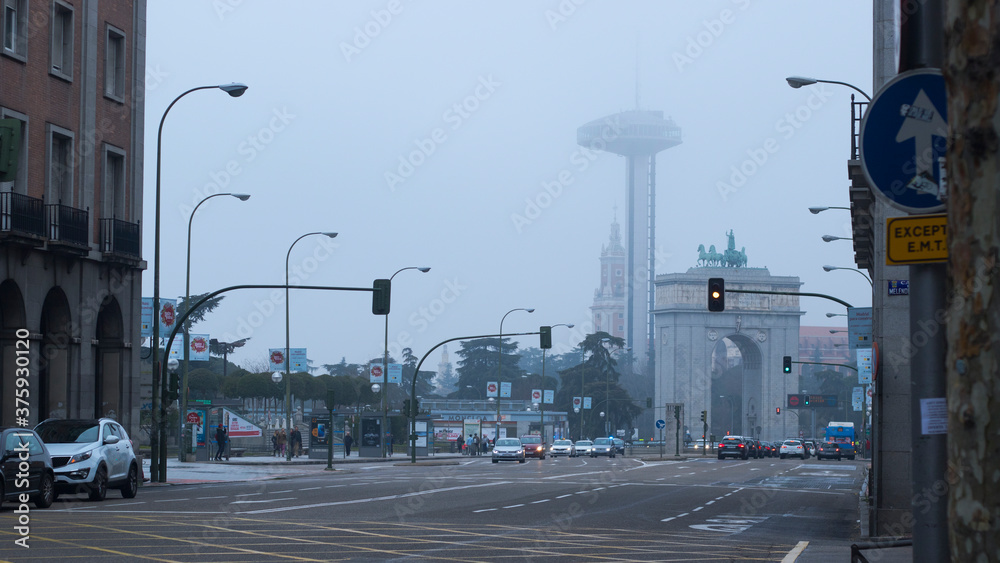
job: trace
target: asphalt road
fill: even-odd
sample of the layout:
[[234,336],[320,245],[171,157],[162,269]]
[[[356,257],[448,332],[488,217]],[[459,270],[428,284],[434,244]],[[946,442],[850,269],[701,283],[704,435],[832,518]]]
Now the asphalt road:
[[14,544],[18,516],[9,502],[0,515],[0,559],[12,561],[383,561],[410,559],[437,561],[781,561],[803,541],[848,542],[857,535],[857,498],[862,472],[861,462],[826,462],[770,459],[720,461],[710,457],[676,461],[576,458],[494,464],[486,457],[458,459],[454,464],[430,466],[389,463],[358,464],[320,475],[252,482],[143,488],[135,499],[125,500],[112,490],[104,503],[63,497],[47,510],[31,509],[29,549]]

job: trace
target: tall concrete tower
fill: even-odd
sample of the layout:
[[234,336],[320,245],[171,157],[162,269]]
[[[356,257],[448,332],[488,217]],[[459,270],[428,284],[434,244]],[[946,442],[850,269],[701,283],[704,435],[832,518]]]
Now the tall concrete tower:
[[626,262],[627,270],[625,320],[625,343],[640,358],[639,351],[645,348],[647,359],[652,357],[653,333],[652,305],[654,301],[655,255],[655,201],[656,153],[681,144],[681,129],[660,111],[633,110],[616,114],[582,125],[577,132],[577,143],[591,150],[602,150],[626,157],[627,210],[625,224],[627,257]]

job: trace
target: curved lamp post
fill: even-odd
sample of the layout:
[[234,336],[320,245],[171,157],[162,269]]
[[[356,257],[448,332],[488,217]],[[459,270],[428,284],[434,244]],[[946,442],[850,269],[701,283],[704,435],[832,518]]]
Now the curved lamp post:
[[499,439],[500,421],[501,386],[502,370],[501,372],[502,354],[503,323],[507,315],[516,311],[524,311],[530,314],[536,309],[532,308],[515,308],[504,314],[500,322],[498,342],[498,354],[497,405],[495,439]]
[[[382,446],[382,458],[386,457],[386,446],[384,436],[387,430],[387,420],[388,402],[385,397],[388,391],[387,371],[388,357],[388,313],[385,314],[385,336],[384,345],[383,368],[382,397],[383,416],[382,423],[382,431],[383,435]],[[391,288],[391,282],[394,277],[401,272],[407,270],[418,270],[423,273],[429,272],[431,267],[405,267],[398,270],[389,278]],[[410,413],[406,413],[408,417]]]
[[842,85],[853,89],[861,94],[871,103],[872,99],[869,95],[859,88],[851,84],[845,82],[826,80],[795,76],[786,77],[786,80],[790,87],[798,89],[804,86],[819,83],[825,83]]
[[[292,249],[296,243],[306,237],[314,235],[323,235],[333,239],[339,234],[335,232],[311,232],[302,235],[295,240],[290,246],[286,254],[285,298],[286,304],[286,343],[284,360],[285,364],[285,408],[286,412],[285,423],[285,430],[290,436],[291,426],[291,382],[290,349],[290,326],[289,287],[289,262]],[[292,455],[290,446],[286,451],[286,460],[290,462]]]
[[[200,206],[209,199],[221,196],[230,196],[246,202],[251,196],[247,194],[227,193],[219,193],[203,198],[194,208],[189,217],[186,265],[185,306],[190,308],[190,276],[191,254],[191,236],[193,217]],[[190,322],[185,320],[183,341],[184,349],[182,377],[180,392],[181,401],[180,418],[182,430],[186,423],[187,407],[187,392],[189,369],[190,335],[189,336]],[[186,445],[181,444],[179,455],[179,461],[186,461]],[[184,432],[182,431],[178,439],[183,440]]]
[[155,181],[154,244],[153,287],[153,331],[151,348],[156,350],[152,360],[153,377],[152,384],[153,430],[151,442],[151,459],[150,478],[152,482],[166,482],[166,443],[164,429],[162,423],[165,413],[162,399],[166,390],[166,383],[160,375],[159,328],[160,218],[161,152],[163,125],[170,110],[181,98],[195,91],[207,89],[221,89],[233,97],[240,97],[248,88],[245,84],[232,83],[221,85],[202,86],[189,89],[178,96],[167,106],[160,120],[157,136],[156,171]]
[[834,209],[846,210],[850,211],[852,209],[848,207],[809,207],[808,210],[813,214],[817,214],[827,210]]
[[839,267],[827,265],[823,266],[824,271],[829,272],[835,270],[849,270],[857,272],[865,278],[873,288],[873,282],[871,278],[859,269],[847,267]]
[[830,235],[824,235],[821,237],[824,242],[829,242],[837,240],[848,240],[852,242],[853,238],[847,237],[842,237]]
[[837,316],[848,316],[847,314],[837,313],[826,313],[826,315],[829,319],[830,318]]

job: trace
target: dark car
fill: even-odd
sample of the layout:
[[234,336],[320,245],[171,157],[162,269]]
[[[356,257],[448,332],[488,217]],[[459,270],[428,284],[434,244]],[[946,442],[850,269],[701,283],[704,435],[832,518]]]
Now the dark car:
[[744,441],[748,450],[748,457],[756,459],[763,457],[760,442],[754,438],[750,437],[744,437]]
[[746,460],[749,456],[749,450],[748,446],[742,437],[734,436],[727,436],[718,444],[718,459],[721,460],[727,457],[733,457]]
[[815,457],[819,460],[826,459],[833,459],[840,461],[843,454],[839,444],[831,442],[822,442],[818,445]]
[[520,438],[520,441],[524,448],[524,457],[535,457],[541,460],[545,460],[545,445],[539,435],[525,435]]
[[[0,480],[0,504],[4,501],[23,502],[22,495],[27,495],[37,508],[48,508],[56,499],[55,478],[50,455],[47,448],[38,435],[32,430],[24,428],[11,427],[0,429],[0,445],[2,449],[0,456],[0,472],[3,476]],[[28,468],[26,473],[22,465],[26,462]]]
[[593,440],[593,446],[590,452],[590,457],[605,456],[613,459],[616,455],[616,450],[613,438],[597,438]]
[[625,454],[625,440],[618,438],[613,439],[615,446],[616,452],[624,456]]

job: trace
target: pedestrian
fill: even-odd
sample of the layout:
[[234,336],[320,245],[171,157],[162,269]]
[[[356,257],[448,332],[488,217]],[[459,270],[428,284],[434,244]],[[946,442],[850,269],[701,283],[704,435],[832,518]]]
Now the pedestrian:
[[275,430],[271,437],[271,440],[273,452],[273,457],[277,457],[279,453],[278,440],[278,432],[279,431]]
[[475,434],[473,438],[473,445],[472,443],[473,449],[473,455],[477,456],[480,455],[480,438],[478,434]]
[[350,456],[351,448],[353,443],[353,439],[350,433],[346,432],[344,437],[345,457]]
[[471,451],[472,443],[472,434],[469,434],[466,439],[464,455],[472,455],[472,449]]
[[489,441],[489,439],[484,435],[482,438],[482,454],[485,455],[488,453]]
[[287,437],[286,433],[284,429],[280,429],[278,432],[278,441],[279,453],[280,457],[285,457],[285,451],[287,443]]
[[461,433],[457,433],[455,436],[454,447],[455,445],[455,450],[456,452],[461,454],[462,452],[462,445],[463,447]]
[[292,431],[291,436],[291,452],[294,457],[299,457],[302,447],[302,440],[301,433],[297,425]]
[[215,461],[222,461],[222,459],[227,439],[227,433],[222,423],[219,423],[215,433],[215,439],[217,443],[217,451],[215,457]]
[[393,437],[391,433],[387,433],[386,444],[387,454],[390,458],[393,453]]

